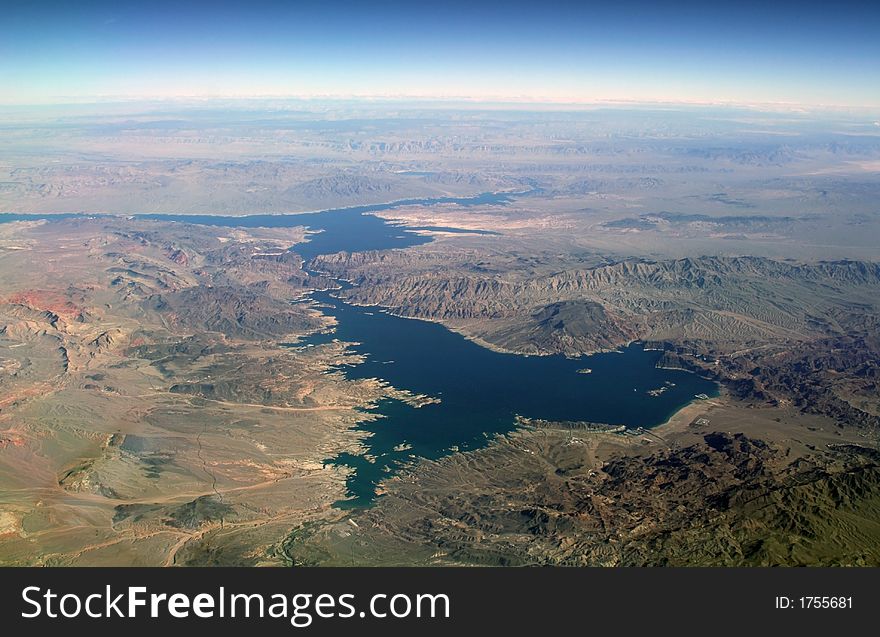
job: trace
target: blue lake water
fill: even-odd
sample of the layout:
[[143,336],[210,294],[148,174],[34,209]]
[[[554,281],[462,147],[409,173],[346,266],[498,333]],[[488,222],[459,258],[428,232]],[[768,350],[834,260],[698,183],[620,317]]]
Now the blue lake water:
[[[358,343],[353,349],[367,357],[365,363],[343,369],[348,378],[383,378],[395,387],[441,399],[439,403],[416,407],[392,399],[381,402],[376,411],[384,417],[362,425],[372,435],[366,440],[367,456],[342,455],[330,461],[354,469],[347,483],[351,497],[344,505],[361,506],[374,499],[376,483],[390,476],[400,465],[421,457],[435,459],[455,449],[466,450],[486,445],[490,435],[513,430],[516,415],[550,420],[595,422],[649,428],[662,422],[698,394],[716,395],[716,384],[692,373],[655,367],[661,353],[632,345],[618,352],[604,353],[574,359],[561,356],[523,356],[495,352],[478,345],[436,323],[393,316],[377,308],[349,305],[333,297],[331,291],[312,294],[339,321],[335,332],[304,340],[299,346],[315,345],[332,338]],[[647,392],[659,389],[663,392],[655,396]],[[589,374],[579,373],[587,367]]]
[[[503,193],[485,193],[471,197],[445,197],[401,200],[380,204],[359,206],[308,213],[276,215],[271,214],[238,216],[200,215],[175,215],[161,214],[139,215],[144,218],[175,221],[206,225],[244,227],[286,227],[305,226],[318,232],[310,235],[308,243],[298,245],[295,251],[307,260],[321,254],[330,254],[342,251],[357,252],[409,247],[431,242],[430,236],[412,231],[421,229],[464,232],[460,229],[429,226],[421,228],[406,228],[391,223],[369,213],[416,205],[455,204],[461,206],[470,206],[491,204],[502,205],[508,202],[512,195]],[[478,231],[474,234],[493,234],[483,231]]]
[[81,213],[64,213],[42,214],[18,213],[0,213],[0,223],[20,221],[49,220],[60,220],[74,218],[86,218],[95,215],[88,215]]
[[[196,214],[150,214],[134,215],[138,218],[227,227],[264,227],[271,228],[304,226],[316,232],[310,235],[308,243],[296,245],[296,252],[307,260],[321,254],[330,254],[342,251],[355,252],[409,247],[430,242],[432,237],[414,231],[425,230],[490,235],[495,233],[437,226],[405,227],[394,224],[369,213],[416,205],[454,204],[459,206],[504,205],[514,196],[527,193],[493,193],[489,192],[469,197],[442,197],[398,200],[380,204],[357,206],[306,213],[280,214],[266,214],[235,216]],[[54,220],[100,216],[78,213],[38,214],[0,213],[0,223],[43,219]]]
[[[662,352],[644,350],[638,343],[618,351],[573,359],[560,356],[528,357],[490,351],[435,323],[392,316],[378,308],[354,306],[336,299],[332,290],[312,293],[312,298],[323,305],[323,311],[336,317],[338,324],[333,333],[311,335],[292,346],[318,345],[332,338],[357,344],[352,349],[367,356],[363,364],[342,368],[348,378],[382,378],[398,388],[437,398],[441,402],[417,408],[396,400],[383,400],[375,410],[382,418],[361,425],[368,432],[365,455],[342,454],[327,461],[352,469],[347,484],[350,498],[342,506],[365,506],[376,497],[376,486],[405,464],[420,458],[436,459],[455,450],[475,449],[488,443],[492,435],[514,429],[516,415],[549,420],[597,422],[647,428],[661,423],[698,394],[717,395],[717,384],[692,373],[655,367]],[[369,213],[411,205],[452,204],[461,205],[505,205],[514,194],[486,193],[474,197],[418,199],[301,214],[233,216],[199,215],[143,215],[147,218],[207,225],[245,227],[290,227],[304,225],[317,232],[307,242],[291,248],[308,260],[320,254],[410,247],[431,241],[431,237],[388,222]],[[0,222],[42,217],[0,214]],[[428,228],[463,233],[457,228]]]

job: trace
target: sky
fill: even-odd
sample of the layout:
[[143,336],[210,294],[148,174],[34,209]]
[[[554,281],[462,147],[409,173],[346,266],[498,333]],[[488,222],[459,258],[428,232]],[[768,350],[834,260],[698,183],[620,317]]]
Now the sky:
[[5,2],[0,15],[0,103],[39,104],[109,99],[280,96],[303,97],[420,97],[562,102],[616,101],[726,103],[772,103],[880,107],[880,2],[712,2],[596,2],[440,0],[340,2],[336,0],[216,2],[93,2]]

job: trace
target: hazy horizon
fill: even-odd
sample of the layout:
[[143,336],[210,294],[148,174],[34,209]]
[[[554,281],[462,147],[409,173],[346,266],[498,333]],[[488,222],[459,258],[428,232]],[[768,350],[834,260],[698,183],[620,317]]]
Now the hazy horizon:
[[153,3],[147,6],[119,6],[108,2],[46,3],[7,7],[0,30],[0,103],[22,105],[110,99],[239,98],[414,98],[562,104],[624,103],[771,104],[873,108],[880,106],[880,38],[880,8],[848,5],[738,3],[734,6],[712,6],[691,2],[660,6],[643,1],[627,2],[611,7],[589,3],[548,2],[537,8],[521,2],[415,6],[394,1],[365,4],[326,2],[317,7],[266,0],[245,3]]

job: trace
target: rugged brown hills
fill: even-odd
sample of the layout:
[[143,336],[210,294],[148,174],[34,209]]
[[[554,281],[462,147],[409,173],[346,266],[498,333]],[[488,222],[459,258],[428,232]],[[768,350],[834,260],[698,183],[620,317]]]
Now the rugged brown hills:
[[[658,261],[630,260],[580,269],[574,262],[563,270],[541,271],[540,265],[525,273],[500,274],[470,261],[443,263],[443,254],[428,251],[421,259],[402,253],[321,256],[315,267],[356,282],[345,296],[356,303],[382,305],[401,315],[441,321],[456,330],[503,349],[517,352],[579,354],[613,347],[632,340],[701,341],[729,351],[769,340],[807,340],[827,335],[844,333],[867,313],[876,313],[880,290],[880,264],[849,261],[795,263],[756,257],[703,257]],[[561,312],[567,316],[554,321],[547,318]]]
[[390,394],[405,399],[405,394],[376,381],[348,381],[330,368],[359,360],[340,343],[305,349],[281,346],[329,323],[329,319],[301,298],[308,275],[301,271],[301,259],[286,249],[304,237],[302,229],[242,231],[113,218],[3,224],[0,241],[0,564],[181,564],[206,551],[223,553],[225,562],[258,564],[275,561],[269,550],[301,522],[328,515],[331,503],[345,495],[343,474],[322,461],[342,451],[357,451],[361,434],[353,428],[369,416],[364,409]]
[[293,563],[345,564],[353,554],[358,562],[376,563],[383,559],[402,564],[673,566],[688,565],[880,565],[880,467],[876,451],[856,445],[840,445],[808,458],[796,456],[786,444],[772,444],[740,434],[707,433],[686,446],[659,450],[645,455],[628,452],[603,462],[595,459],[597,441],[558,431],[521,432],[486,449],[423,464],[401,479],[391,481],[388,493],[375,509],[354,515],[357,526],[306,527],[285,545]]

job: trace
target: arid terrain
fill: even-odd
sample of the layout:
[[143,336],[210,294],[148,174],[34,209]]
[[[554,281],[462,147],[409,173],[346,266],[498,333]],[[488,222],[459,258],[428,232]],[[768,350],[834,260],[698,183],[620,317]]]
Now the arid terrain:
[[[859,113],[762,112],[746,109],[532,111],[337,103],[310,111],[310,105],[257,110],[114,106],[112,112],[24,114],[10,109],[0,137],[0,212],[12,214],[0,223],[0,563],[42,565],[326,564],[623,565],[879,565],[880,547],[880,127]],[[327,289],[351,304],[441,325],[487,349],[524,355],[576,357],[641,343],[662,353],[658,366],[689,371],[718,382],[719,395],[694,400],[656,428],[609,432],[586,423],[529,420],[469,451],[449,449],[434,460],[415,456],[380,485],[382,495],[368,507],[345,507],[350,469],[329,460],[345,454],[366,458],[367,422],[381,426],[383,400],[422,405],[442,399],[348,373],[368,356],[332,337],[335,317],[308,293]],[[401,203],[368,213],[419,240],[404,248],[320,254],[306,262],[298,253],[320,227],[261,227],[244,215],[309,211],[396,201]],[[242,216],[221,224],[194,216],[191,223],[137,217],[138,213]],[[472,196],[504,192],[503,202],[419,203],[420,199]]]
[[74,220],[54,223],[28,222],[0,225],[0,267],[2,286],[0,349],[2,395],[0,461],[3,562],[17,564],[172,564],[189,560],[203,538],[229,536],[231,544],[215,549],[263,562],[267,547],[296,523],[325,516],[330,503],[345,496],[343,476],[322,461],[343,450],[358,450],[358,435],[351,427],[367,416],[356,410],[390,394],[404,396],[377,382],[349,382],[329,367],[353,362],[339,343],[306,349],[280,346],[325,325],[328,319],[299,299],[309,283],[297,255],[282,251],[303,237],[302,230],[216,232],[200,227],[134,221]]

